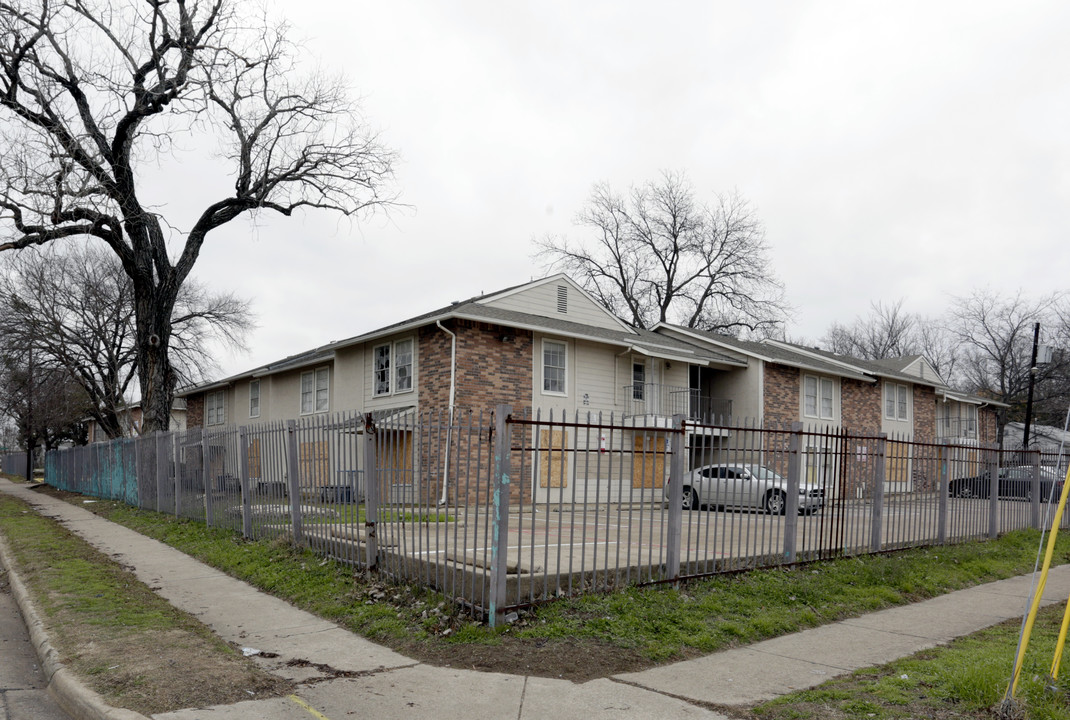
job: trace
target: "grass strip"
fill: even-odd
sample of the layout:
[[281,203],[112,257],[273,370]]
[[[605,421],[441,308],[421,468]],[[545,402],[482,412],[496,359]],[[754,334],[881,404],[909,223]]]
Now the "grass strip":
[[1048,675],[1063,610],[1062,606],[1052,606],[1039,613],[1016,698],[1010,706],[1005,706],[1003,700],[1013,666],[1021,621],[1009,621],[951,642],[948,646],[927,650],[880,667],[868,668],[829,681],[816,688],[787,695],[754,708],[744,716],[766,720],[830,719],[889,720],[913,718],[968,718],[991,717],[1003,720],[1067,720],[1070,716],[1070,686],[1064,673],[1055,684],[1049,682]]
[[[389,585],[355,574],[350,567],[277,542],[246,541],[232,533],[111,502],[100,502],[85,506],[132,529],[159,540],[311,612],[337,622],[372,639],[413,652],[420,645],[500,644],[509,640],[591,642],[633,652],[647,664],[671,661],[747,644],[888,607],[914,602],[963,588],[1031,572],[1040,535],[1034,531],[1016,531],[995,540],[846,558],[787,568],[755,571],[689,583],[678,588],[665,587],[627,588],[617,592],[559,600],[527,612],[512,626],[496,631],[458,615],[456,607],[436,594],[419,588]],[[1070,562],[1070,538],[1059,536],[1054,563]]]
[[[74,672],[113,705],[149,714],[216,702],[230,702],[284,691],[289,687],[259,670],[194,618],[177,610],[129,572],[51,519],[40,516],[19,499],[0,494],[0,530],[9,545],[18,572],[33,597],[55,647]],[[221,683],[200,682],[189,688],[171,667],[184,657],[197,658],[199,662],[220,672]]]

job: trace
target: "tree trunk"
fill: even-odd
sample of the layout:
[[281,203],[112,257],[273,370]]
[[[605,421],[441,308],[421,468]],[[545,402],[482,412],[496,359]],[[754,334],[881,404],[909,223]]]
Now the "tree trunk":
[[168,431],[176,381],[176,376],[169,357],[169,348],[171,336],[171,318],[174,302],[173,294],[169,297],[160,288],[150,288],[142,293],[135,283],[138,354],[138,376],[141,392],[142,432]]

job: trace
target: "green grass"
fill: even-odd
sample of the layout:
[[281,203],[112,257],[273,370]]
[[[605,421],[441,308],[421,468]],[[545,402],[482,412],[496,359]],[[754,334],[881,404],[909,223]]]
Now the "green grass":
[[14,498],[0,495],[0,532],[6,537],[24,578],[43,601],[45,612],[53,618],[63,612],[75,612],[83,623],[133,630],[149,628],[156,630],[184,627],[185,619],[166,602],[86,543],[53,522],[32,512],[26,504]]
[[[525,639],[584,639],[635,651],[651,662],[664,662],[746,644],[887,607],[908,603],[963,588],[1032,571],[1039,535],[1032,531],[1011,532],[998,540],[843,559],[795,567],[721,576],[675,588],[667,587],[627,588],[617,592],[559,600],[523,614],[519,623],[498,631],[457,618],[455,606],[447,602],[444,613],[424,618],[425,610],[443,602],[442,596],[419,588],[388,586],[356,576],[349,566],[289,547],[280,541],[246,541],[231,533],[110,502],[85,506],[133,529],[163,541],[203,561],[308,610],[376,640],[463,643],[498,643],[505,635]],[[1059,537],[1055,562],[1070,561],[1070,538]],[[452,629],[448,639],[439,635],[446,625]]]
[[754,716],[771,720],[803,718],[829,718],[890,719],[926,717],[1018,717],[1033,720],[1067,720],[1070,716],[1070,685],[1064,672],[1053,687],[1047,680],[1064,607],[1057,606],[1044,609],[1038,617],[1011,713],[1004,703],[1016,650],[1021,621],[1011,621],[957,640],[946,647],[928,650],[878,668],[869,668],[828,682],[814,689],[787,695],[753,709]]

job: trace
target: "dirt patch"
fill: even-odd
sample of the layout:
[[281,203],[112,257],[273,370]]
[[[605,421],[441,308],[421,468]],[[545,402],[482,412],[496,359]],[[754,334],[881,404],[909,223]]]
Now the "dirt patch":
[[398,651],[420,661],[434,665],[480,671],[565,679],[579,683],[616,674],[641,670],[651,666],[650,660],[634,652],[584,639],[550,640],[533,640],[507,637],[498,645],[413,643],[396,647]]
[[73,624],[63,629],[63,645],[78,648],[67,655],[72,670],[89,681],[94,689],[113,703],[148,715],[177,709],[234,703],[246,700],[277,696],[290,692],[292,687],[289,682],[260,670],[251,662],[231,651],[185,630],[173,630],[148,634],[140,633],[122,637],[98,637],[91,626]]
[[[194,617],[176,610],[129,572],[53,521],[38,517],[31,523],[19,502],[0,497],[0,527],[12,549],[20,575],[53,644],[65,664],[110,705],[130,709],[147,715],[192,707],[202,707],[286,694],[292,690],[292,683],[268,673],[220,639]],[[0,573],[0,583],[7,586],[7,573]]]

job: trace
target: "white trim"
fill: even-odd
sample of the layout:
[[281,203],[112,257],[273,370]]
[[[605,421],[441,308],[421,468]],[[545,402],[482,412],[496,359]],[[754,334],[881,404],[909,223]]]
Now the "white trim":
[[[331,385],[330,370],[331,366],[327,365],[308,370],[302,372],[299,377],[299,415],[309,415],[329,412],[330,408],[330,383]],[[317,407],[317,402],[319,390],[318,386],[318,376],[321,371],[325,372],[327,380],[325,389],[326,393],[326,401],[325,406],[321,409]],[[306,376],[312,376],[311,399],[311,409],[305,410],[304,397],[305,399],[304,380]]]
[[[249,418],[259,418],[261,414],[262,402],[261,381],[258,377],[250,380],[248,384],[249,400]],[[256,412],[254,415],[252,407],[253,388],[254,384],[256,388]]]
[[[665,323],[659,323],[652,330],[664,329],[668,333],[677,333],[697,342],[711,345],[718,349],[740,354],[770,363],[826,375],[832,374],[833,369],[839,367],[844,369],[839,376],[875,384],[878,380],[866,371],[857,370],[853,371],[843,363],[827,361],[830,367],[821,368],[793,359],[774,357],[749,349],[745,349],[690,330],[686,328]],[[798,352],[798,348],[786,344],[781,349],[793,352]],[[826,362],[825,358],[807,355],[802,355],[810,359]],[[779,346],[774,342],[766,340],[769,344]]]
[[[882,415],[885,420],[900,422],[911,422],[913,415],[912,411],[913,401],[913,396],[912,387],[905,383],[896,382],[892,380],[885,380],[883,385],[882,400]],[[906,401],[905,417],[899,417],[899,390],[902,389],[906,391]],[[890,416],[888,412],[888,396],[890,388],[894,390],[894,395],[893,399],[895,412]]]
[[[226,395],[225,390],[221,389],[205,393],[204,408],[204,427],[220,425],[224,425],[226,421]],[[210,417],[209,400],[212,397],[219,397],[219,419],[213,422]]]
[[[500,299],[551,283],[566,283],[583,295],[586,299],[599,308],[606,317],[612,320],[624,330],[634,334],[635,330],[622,320],[613,314],[571,278],[562,272],[552,276],[533,281],[519,286],[479,297],[468,302],[485,305],[491,301]],[[484,317],[483,322],[489,322]]]
[[[371,346],[371,367],[372,375],[371,380],[372,398],[378,398],[406,394],[416,391],[416,364],[417,345],[415,336],[410,335],[390,341],[379,343]],[[409,350],[408,375],[409,386],[404,389],[398,389],[398,346],[407,342],[410,346]],[[376,351],[384,347],[388,350],[386,374],[387,390],[379,392],[377,375],[379,371],[376,365]]]
[[[568,384],[569,364],[568,341],[549,338],[543,338],[541,343],[539,360],[540,374],[540,388],[541,394],[562,397],[568,397]],[[564,363],[562,367],[562,380],[563,390],[559,391],[546,389],[547,382],[546,373],[546,348],[549,343],[560,346],[563,350],[564,359]]]
[[[831,377],[809,374],[803,374],[801,387],[802,395],[802,413],[804,417],[822,420],[834,420],[836,416],[836,384]],[[806,400],[807,396],[806,389],[806,382],[809,378],[815,381],[815,410],[813,414],[807,413]],[[829,415],[822,414],[822,400],[823,396],[822,389],[826,382],[831,392],[831,406]]]

